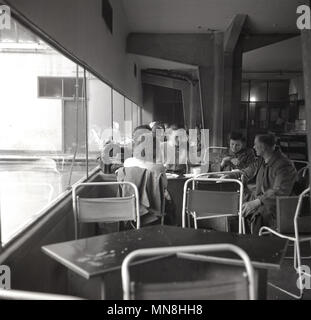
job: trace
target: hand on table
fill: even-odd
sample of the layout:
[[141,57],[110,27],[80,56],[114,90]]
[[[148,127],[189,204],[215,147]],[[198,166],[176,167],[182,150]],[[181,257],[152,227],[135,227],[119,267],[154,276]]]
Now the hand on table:
[[239,162],[237,158],[233,158],[232,160],[231,158],[231,163],[235,166],[236,166],[240,163]]
[[231,159],[230,157],[229,157],[224,157],[221,162],[221,167],[224,167],[228,161],[229,163]]

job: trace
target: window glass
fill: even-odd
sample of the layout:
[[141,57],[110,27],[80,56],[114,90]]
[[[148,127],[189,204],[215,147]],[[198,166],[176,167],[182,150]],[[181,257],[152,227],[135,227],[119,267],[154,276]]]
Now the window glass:
[[112,89],[107,85],[94,76],[89,73],[87,75],[87,85],[88,107],[88,126],[89,150],[90,170],[97,166],[96,159],[100,154],[105,144],[112,139]]
[[[86,175],[85,165],[86,153],[85,111],[82,98],[66,100],[63,93],[63,78],[83,78],[83,73],[81,68],[77,70],[77,65],[43,42],[25,28],[12,19],[12,30],[0,30],[0,93],[1,97],[0,110],[0,197],[1,241],[4,245],[28,225],[36,220],[57,197],[66,191],[68,187]],[[67,91],[74,92],[75,81],[66,82]]]
[[124,139],[124,123],[125,117],[124,113],[125,105],[124,96],[123,96],[117,92],[118,91],[113,90],[113,137],[114,141],[118,142],[122,142]]
[[242,82],[241,93],[241,101],[249,101],[249,82]]
[[288,101],[289,99],[289,82],[287,81],[271,81],[269,82],[268,97],[269,101]]
[[125,136],[128,140],[129,139],[132,137],[133,126],[132,117],[132,102],[128,99],[126,97],[125,102]]
[[138,107],[134,102],[132,105],[132,112],[133,126],[134,130],[138,125]]
[[250,101],[252,102],[265,101],[267,100],[267,82],[265,81],[261,81],[253,80],[255,81],[251,81],[250,97]]

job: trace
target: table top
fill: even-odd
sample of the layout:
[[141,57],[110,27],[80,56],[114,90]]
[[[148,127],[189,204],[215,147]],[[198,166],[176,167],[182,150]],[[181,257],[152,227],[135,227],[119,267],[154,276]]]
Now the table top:
[[[196,230],[194,229],[169,226],[163,226],[157,225],[134,230],[125,231],[93,237],[49,245],[42,247],[43,252],[76,273],[87,279],[92,277],[101,276],[108,272],[115,270],[120,269],[125,256],[129,253],[140,248],[205,244],[226,243],[237,245],[246,251],[255,267],[268,269],[273,268],[279,268],[287,248],[287,240],[276,238],[268,237],[261,237],[250,235],[242,235],[224,232],[218,232],[201,229]],[[230,253],[217,254],[217,255],[236,264],[240,264],[236,257]]]

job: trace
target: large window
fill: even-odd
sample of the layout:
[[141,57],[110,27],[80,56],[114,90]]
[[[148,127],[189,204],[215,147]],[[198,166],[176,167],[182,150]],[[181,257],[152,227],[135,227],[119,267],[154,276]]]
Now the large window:
[[[114,138],[120,143],[126,138],[130,138],[133,127],[139,123],[139,107],[95,76],[63,55],[12,19],[12,28],[8,30],[0,30],[0,93],[1,99],[0,110],[0,242],[2,246],[6,244],[40,216],[77,181],[84,178],[98,166],[97,158],[106,142]],[[116,135],[116,128],[121,135]],[[87,173],[87,162],[89,170]]]
[[289,117],[289,113],[292,108],[289,99],[289,80],[251,80],[242,82],[240,118],[240,127],[246,131],[249,145],[252,145],[254,137],[257,133],[270,131],[277,132],[281,132],[285,130],[287,125],[291,120]]

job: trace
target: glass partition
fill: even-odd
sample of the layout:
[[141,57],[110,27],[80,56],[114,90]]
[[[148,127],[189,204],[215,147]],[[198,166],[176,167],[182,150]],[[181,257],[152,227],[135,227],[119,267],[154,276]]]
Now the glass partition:
[[104,145],[112,139],[112,90],[113,89],[91,74],[87,72],[87,89],[88,123],[88,131],[89,153],[89,173],[95,168],[97,167],[98,163],[96,160],[100,155],[103,149]]
[[0,173],[1,243],[5,244],[28,225],[41,215],[48,206],[71,185],[86,174],[85,167],[86,154],[85,131],[85,113],[83,107],[83,95],[82,91],[83,73],[81,68],[28,31],[17,22],[12,20],[12,30],[0,30],[0,92],[1,96],[0,113]]
[[132,115],[132,102],[128,99],[126,97],[125,102],[125,138],[126,140],[131,139],[132,135],[133,128]]
[[113,137],[114,141],[118,143],[122,143],[124,140],[125,126],[124,128],[125,114],[125,100],[124,96],[123,96],[114,90],[113,91]]
[[43,41],[12,18],[10,30],[0,30],[0,93],[1,97],[0,114],[0,245],[5,245],[39,217],[45,213],[50,206],[69,190],[74,183],[87,177],[99,164],[98,159],[106,143],[114,139],[119,143],[127,143],[131,138],[133,129],[140,121],[140,107],[112,88],[97,77],[72,61]]

